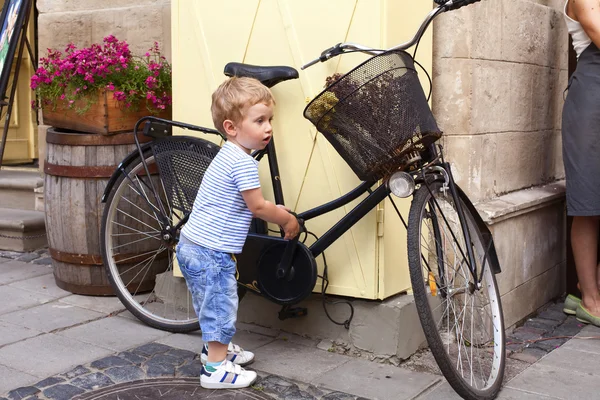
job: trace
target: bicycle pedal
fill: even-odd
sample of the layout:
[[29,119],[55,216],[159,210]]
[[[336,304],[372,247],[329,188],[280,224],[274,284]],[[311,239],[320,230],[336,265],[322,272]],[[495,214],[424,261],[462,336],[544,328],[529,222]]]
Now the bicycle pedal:
[[279,312],[279,318],[280,320],[284,320],[289,318],[293,318],[302,317],[307,315],[308,311],[306,307],[292,307],[294,308],[284,306]]

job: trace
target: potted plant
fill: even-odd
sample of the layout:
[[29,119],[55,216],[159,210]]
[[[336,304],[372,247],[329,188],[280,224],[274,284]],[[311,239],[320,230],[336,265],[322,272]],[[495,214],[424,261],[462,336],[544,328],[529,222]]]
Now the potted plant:
[[[170,119],[171,115],[172,90],[171,67],[167,60],[161,55],[158,42],[141,57],[133,56],[127,43],[111,35],[104,38],[102,44],[93,44],[89,47],[79,49],[72,43],[67,46],[63,53],[49,48],[47,57],[41,58],[39,67],[31,79],[30,86],[36,93],[43,112],[44,123],[56,127],[92,133],[109,134],[133,130],[134,123],[143,116],[151,114]],[[39,105],[34,100],[31,107],[35,108]]]

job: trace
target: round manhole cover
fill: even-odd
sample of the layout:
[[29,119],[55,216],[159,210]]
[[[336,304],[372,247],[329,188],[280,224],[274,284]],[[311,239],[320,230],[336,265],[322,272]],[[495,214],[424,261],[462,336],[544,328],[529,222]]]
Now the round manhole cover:
[[214,398],[218,397],[221,400],[240,400],[244,399],[259,400],[273,400],[273,398],[261,392],[251,388],[237,389],[226,389],[217,391],[203,388],[199,385],[198,379],[171,378],[173,379],[161,379],[137,381],[119,384],[75,397],[73,400],[144,400],[148,399],[175,400],[180,400]]

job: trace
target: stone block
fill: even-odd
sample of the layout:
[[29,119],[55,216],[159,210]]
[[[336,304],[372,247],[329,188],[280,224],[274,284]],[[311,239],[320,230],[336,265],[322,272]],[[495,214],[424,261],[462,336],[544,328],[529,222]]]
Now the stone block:
[[468,59],[434,58],[433,79],[432,109],[439,126],[446,135],[459,134],[463,135],[470,132],[471,120],[471,93],[474,80],[472,75],[473,61]]
[[39,172],[43,177],[44,171],[44,167],[46,156],[47,147],[46,138],[47,131],[50,126],[41,124],[38,127],[38,146],[39,168]]
[[495,169],[496,157],[496,143],[494,135],[483,135],[451,135],[443,138],[445,157],[450,161],[455,181],[466,193],[473,202],[478,202],[495,196],[495,184],[493,173]]
[[558,19],[554,11],[548,7],[525,0],[502,0],[502,39],[501,43],[503,60],[515,62],[547,66],[553,66],[557,55],[555,35],[559,33],[558,24],[563,22]]
[[[513,76],[514,65],[510,63],[491,61],[478,60],[473,62],[472,70],[471,119],[470,133],[478,133],[503,132],[509,130],[512,123],[509,117],[515,106],[512,101],[515,97],[519,98],[527,89],[514,84],[511,80]],[[521,76],[523,84],[526,82],[525,77]],[[523,107],[529,107],[526,103]],[[459,109],[452,112],[459,112]]]
[[163,2],[156,2],[156,4],[131,6],[122,8],[112,9],[105,6],[101,2],[103,9],[92,11],[82,11],[68,12],[60,11],[40,14],[38,20],[40,56],[45,56],[47,47],[62,50],[68,43],[73,42],[78,47],[84,47],[94,43],[100,43],[104,37],[111,34],[121,40],[125,40],[130,44],[130,49],[134,55],[143,55],[157,41],[163,50],[163,54],[167,59],[171,59],[171,43],[170,4]]
[[532,67],[534,71],[532,79],[532,89],[530,97],[521,100],[527,99],[531,105],[531,117],[530,126],[522,130],[546,130],[554,128],[555,114],[554,103],[553,99],[559,95],[559,70],[548,67],[540,67],[536,66]]
[[[308,316],[296,319],[289,319],[282,321],[277,318],[278,307],[264,299],[257,296],[247,296],[240,304],[240,309],[238,315],[238,322],[254,324],[316,339],[327,339],[337,342],[348,343],[359,349],[377,355],[386,357],[395,356],[404,359],[413,354],[425,341],[414,303],[413,296],[407,295],[398,295],[381,302],[377,301],[351,300],[354,310],[354,316],[349,330],[330,321],[324,313],[320,296],[313,295],[299,305],[308,307]],[[343,322],[348,316],[349,308],[344,304],[328,306],[328,313],[337,321]]]
[[505,323],[505,328],[509,328],[534,312],[553,298],[564,292],[564,284],[565,262],[555,266],[543,273],[529,280],[505,294],[501,296]]
[[560,130],[562,125],[562,112],[565,100],[568,92],[566,91],[568,84],[568,71],[565,66],[565,69],[560,69],[558,77],[558,82],[556,86],[556,94],[554,97],[554,128]]
[[494,139],[496,143],[495,164],[495,170],[488,180],[495,179],[494,191],[498,194],[506,193],[524,188],[543,184],[551,161],[554,157],[555,145],[552,139],[552,131],[537,131],[533,132],[508,132],[495,135]]
[[[501,296],[510,292],[565,262],[566,256],[564,245],[566,228],[562,202],[508,219],[491,226],[491,229],[500,261],[502,273],[496,276],[498,280]],[[544,302],[538,303],[538,308],[546,303],[550,298]],[[514,234],[519,231],[519,235]]]
[[[131,1],[125,0],[107,0],[100,2],[93,0],[37,0],[36,4],[39,14],[72,11],[97,10],[112,8],[125,8],[131,6]],[[166,5],[170,5],[170,0],[136,0],[135,4],[139,6]]]
[[473,15],[473,7],[463,7],[463,8],[452,12],[448,12],[441,15],[434,20],[433,39],[433,53],[436,57],[445,58],[470,58],[471,54]]
[[501,1],[483,1],[473,6],[465,7],[472,10],[472,34],[467,36],[472,37],[472,52],[471,57],[477,59],[499,60],[503,59],[501,41],[502,43],[502,22],[503,10]]

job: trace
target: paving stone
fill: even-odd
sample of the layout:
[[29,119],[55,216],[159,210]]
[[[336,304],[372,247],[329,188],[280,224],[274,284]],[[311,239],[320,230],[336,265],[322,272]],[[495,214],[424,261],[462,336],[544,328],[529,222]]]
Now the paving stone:
[[293,387],[286,391],[283,397],[286,400],[316,400],[316,397],[308,393],[301,390],[297,387]]
[[122,358],[138,366],[139,366],[144,362],[148,359],[147,358],[137,354],[132,353],[132,352],[127,351],[125,352],[119,353],[117,356]]
[[545,332],[534,328],[521,327],[514,330],[510,337],[514,338],[520,341],[525,341],[540,339]]
[[202,366],[202,364],[200,360],[193,360],[193,361],[178,368],[177,371],[176,375],[178,376],[185,377],[199,377]]
[[59,383],[65,382],[65,379],[58,377],[50,377],[48,378],[43,380],[34,385],[36,387],[42,389],[56,384]]
[[127,366],[131,365],[131,362],[122,358],[115,356],[109,356],[91,363],[91,367],[102,370],[112,367],[123,366]]
[[333,342],[330,340],[322,340],[322,341],[318,343],[317,348],[322,350],[327,351],[333,347]]
[[34,277],[52,273],[51,269],[45,266],[29,264],[20,261],[12,260],[4,263],[0,263],[0,284],[6,284]]
[[514,353],[510,356],[511,358],[526,362],[532,364],[536,362],[548,353],[542,349],[536,348],[525,348],[522,352]]
[[60,385],[53,386],[43,391],[43,395],[52,400],[71,400],[75,396],[81,394],[85,392],[84,390],[75,386],[68,384],[58,384]]
[[164,364],[169,365],[178,366],[184,363],[185,359],[171,355],[167,354],[160,354],[153,357],[146,362],[146,365]]
[[557,321],[560,323],[564,322],[568,316],[561,310],[547,309],[538,314],[537,317],[548,320],[552,320]]
[[36,394],[40,391],[38,388],[31,386],[27,386],[29,387],[23,387],[13,390],[8,393],[8,398],[11,400],[21,400],[29,396]]
[[115,383],[107,376],[101,373],[91,373],[93,374],[86,375],[73,379],[70,383],[83,389],[89,390],[93,390],[109,386]]
[[[112,351],[75,340],[70,340],[54,334],[45,334],[5,346],[0,349],[0,358],[4,364],[9,365],[15,369],[26,372],[31,375],[37,377],[31,384],[50,376],[54,376],[64,371],[69,371],[75,367],[109,355]],[[14,384],[10,389],[18,386]]]
[[107,369],[104,373],[109,377],[116,383],[127,382],[133,381],[145,378],[145,374],[143,370],[136,366],[124,366],[120,367],[115,367]]
[[3,321],[44,332],[50,332],[59,329],[68,327],[90,321],[103,317],[103,314],[81,308],[55,302],[49,303],[30,308],[26,310],[21,310],[0,316]]
[[132,321],[118,316],[110,316],[112,317],[101,318],[89,323],[73,327],[56,334],[72,339],[82,341],[101,347],[113,350],[113,352],[121,351],[125,351],[155,340],[170,334],[167,332],[161,331],[142,324],[136,321]]
[[40,257],[40,255],[34,252],[28,252],[30,253],[25,253],[20,256],[16,258],[17,261],[30,262]]
[[167,354],[178,358],[184,361],[193,360],[197,355],[198,354],[191,351],[180,349],[172,349],[167,352]]
[[363,397],[357,397],[353,395],[341,392],[332,392],[321,397],[321,400],[369,400]]
[[554,329],[555,327],[559,325],[559,322],[554,320],[545,319],[539,318],[535,318],[529,319],[529,320],[525,322],[523,326],[526,328],[533,328],[540,329],[545,331],[549,331]]
[[568,341],[568,339],[564,338],[562,339],[551,339],[542,341],[538,341],[534,343],[531,344],[530,347],[537,348],[541,349],[547,352],[553,351],[554,350],[558,348]]
[[575,316],[569,316],[562,324],[554,329],[551,336],[574,336],[578,334],[586,325],[576,320]]
[[[3,395],[7,393],[7,392],[16,388],[30,386],[37,382],[40,378],[30,374],[2,365],[0,365],[0,394]],[[4,364],[7,361],[0,357],[0,358]]]
[[266,393],[272,393],[282,395],[293,389],[298,389],[297,385],[276,375],[270,375],[265,378],[260,380],[255,386],[261,386]]
[[80,365],[70,371],[64,374],[63,376],[65,376],[69,380],[80,376],[91,372],[90,370]]
[[133,353],[149,357],[149,356],[153,356],[156,354],[164,353],[170,350],[172,348],[169,346],[157,343],[150,343],[138,347],[132,350]]
[[418,373],[402,368],[354,359],[335,368],[320,374],[318,378],[311,383],[332,389],[357,395],[382,400],[391,400],[412,399],[440,380],[439,376],[426,373]]
[[52,258],[50,257],[41,257],[43,258],[39,258],[33,261],[34,264],[43,265],[51,265],[52,263]]
[[60,288],[56,285],[55,280],[53,274],[47,274],[38,277],[32,278],[26,280],[15,282],[10,284],[10,286],[31,291],[58,298],[66,297],[71,295],[71,293]]
[[55,298],[50,296],[41,294],[4,285],[0,285],[0,314],[6,314],[14,311],[31,307],[39,304],[43,304],[55,300]]
[[146,372],[148,377],[175,376],[175,368],[173,365],[155,364],[151,364],[147,366],[147,370]]
[[35,336],[42,334],[43,333],[37,330],[19,326],[6,322],[0,321],[0,346],[4,345]]

